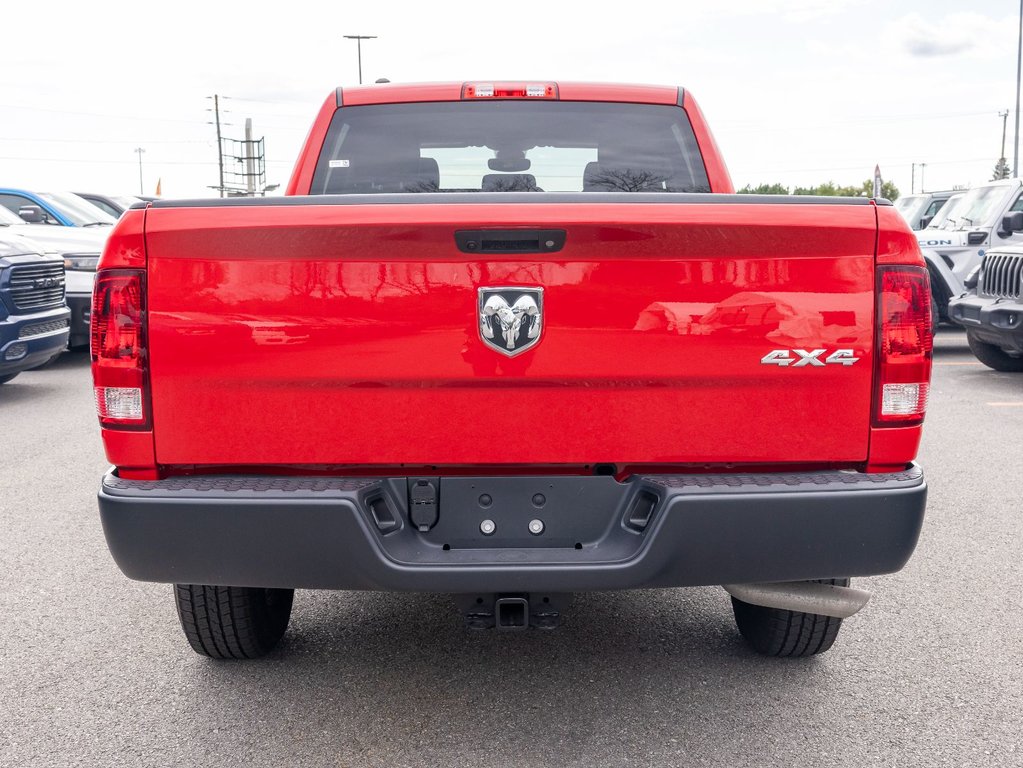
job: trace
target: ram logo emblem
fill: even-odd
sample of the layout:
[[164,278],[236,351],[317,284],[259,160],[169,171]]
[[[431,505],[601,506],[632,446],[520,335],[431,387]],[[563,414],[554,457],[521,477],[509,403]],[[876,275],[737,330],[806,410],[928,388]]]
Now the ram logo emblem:
[[501,287],[482,288],[478,289],[479,329],[482,340],[486,345],[503,354],[512,357],[536,345],[540,340],[543,321],[543,288]]

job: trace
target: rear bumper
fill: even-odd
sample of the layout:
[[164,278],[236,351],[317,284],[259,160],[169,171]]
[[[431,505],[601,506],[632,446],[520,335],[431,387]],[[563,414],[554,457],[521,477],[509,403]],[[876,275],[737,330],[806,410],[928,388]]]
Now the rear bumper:
[[[98,502],[105,535],[114,560],[129,578],[147,581],[247,586],[453,592],[576,591],[780,581],[881,574],[900,570],[913,552],[922,523],[927,492],[922,472],[915,464],[902,473],[872,475],[831,471],[809,474],[644,476],[620,483],[609,477],[439,478],[439,521],[423,533],[408,520],[407,479],[201,476],[154,481],[124,481],[111,472],[102,481]],[[534,518],[545,522],[542,535],[530,535],[527,525]],[[494,520],[497,530],[490,537],[480,534],[480,522]]]
[[0,376],[30,369],[42,364],[66,348],[68,341],[68,310],[65,306],[37,313],[9,317],[0,321]]
[[976,338],[999,347],[1023,353],[1023,304],[1020,300],[988,298],[972,294],[966,294],[950,301],[949,306],[949,318],[956,323],[968,329]]

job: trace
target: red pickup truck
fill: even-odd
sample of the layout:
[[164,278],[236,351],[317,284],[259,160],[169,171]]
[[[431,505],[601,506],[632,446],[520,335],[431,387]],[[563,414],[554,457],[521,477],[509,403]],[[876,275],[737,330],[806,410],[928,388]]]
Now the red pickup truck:
[[737,196],[697,103],[681,88],[560,83],[475,83],[349,87],[329,95],[312,127],[284,198],[158,201],[130,211],[117,223],[100,262],[92,313],[92,364],[98,413],[111,470],[102,480],[98,503],[109,548],[122,571],[133,579],[173,583],[181,624],[193,649],[214,658],[252,658],[271,650],[287,628],[295,588],[453,592],[470,626],[509,629],[556,626],[571,592],[722,584],[731,595],[739,631],[761,653],[801,657],[829,649],[843,619],[861,608],[869,594],[848,586],[849,577],[893,572],[905,565],[919,536],[927,489],[915,460],[927,398],[932,346],[928,278],[916,239],[887,200]]

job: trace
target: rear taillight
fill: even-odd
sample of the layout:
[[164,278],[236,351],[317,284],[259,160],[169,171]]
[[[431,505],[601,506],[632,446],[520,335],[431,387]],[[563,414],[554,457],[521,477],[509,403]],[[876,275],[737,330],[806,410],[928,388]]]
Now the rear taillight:
[[928,274],[925,268],[906,266],[884,266],[877,269],[877,358],[874,426],[911,426],[922,423],[928,399],[933,347],[931,298]]
[[91,320],[91,355],[96,407],[101,425],[106,428],[147,429],[150,423],[146,339],[145,274],[142,270],[113,269],[99,271],[94,287]]

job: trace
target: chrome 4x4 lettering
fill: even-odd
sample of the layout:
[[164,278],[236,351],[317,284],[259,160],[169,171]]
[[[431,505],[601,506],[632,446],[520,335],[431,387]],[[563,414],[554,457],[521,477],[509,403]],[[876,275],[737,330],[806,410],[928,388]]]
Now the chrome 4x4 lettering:
[[767,365],[790,366],[794,368],[807,366],[820,367],[830,364],[850,366],[861,358],[855,356],[854,350],[848,349],[839,349],[832,352],[822,359],[823,355],[827,353],[826,349],[805,350],[799,349],[780,349],[771,351],[760,360],[762,364]]

